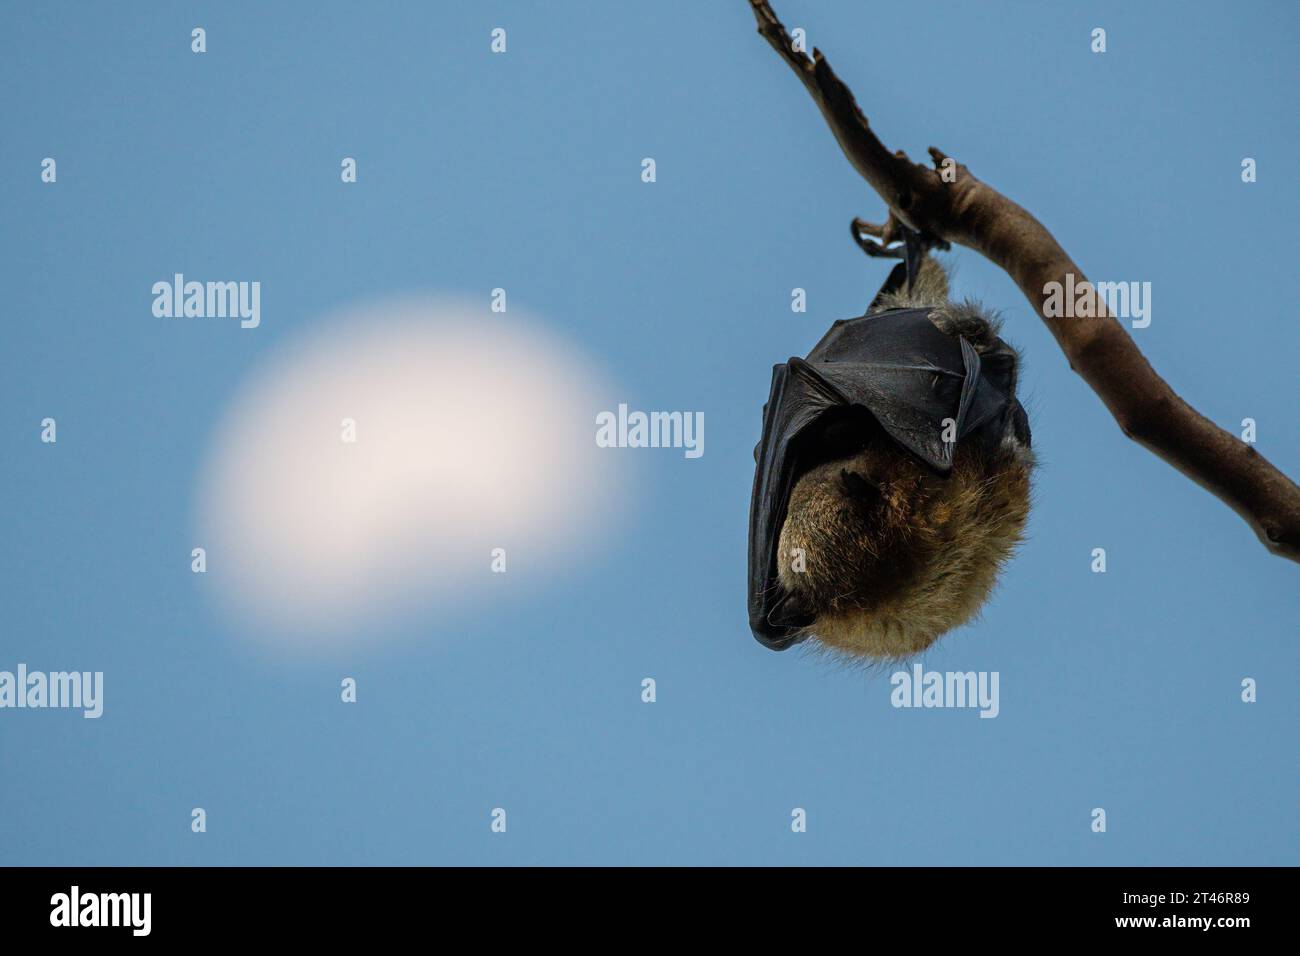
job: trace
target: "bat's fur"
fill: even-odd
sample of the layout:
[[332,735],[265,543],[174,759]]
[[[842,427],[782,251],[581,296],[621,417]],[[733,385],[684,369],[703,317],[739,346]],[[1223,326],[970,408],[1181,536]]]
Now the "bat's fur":
[[[802,475],[793,487],[779,541],[778,574],[794,608],[816,618],[805,632],[833,651],[856,657],[895,659],[921,652],[947,631],[972,619],[993,589],[999,570],[1021,539],[1029,508],[1032,452],[1011,434],[994,452],[969,444],[957,446],[952,473],[945,479],[932,474],[881,433],[866,437],[863,450],[847,458],[820,464]],[[888,294],[875,309],[933,307],[930,319],[945,333],[963,335],[980,352],[994,344],[998,324],[972,303],[948,303],[947,278],[941,266],[927,256],[910,291]]]

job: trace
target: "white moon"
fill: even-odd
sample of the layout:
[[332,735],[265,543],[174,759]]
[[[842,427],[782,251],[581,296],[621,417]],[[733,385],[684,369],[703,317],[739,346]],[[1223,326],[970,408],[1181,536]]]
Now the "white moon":
[[[595,447],[595,415],[612,404],[592,362],[514,309],[503,315],[450,299],[400,301],[342,313],[303,338],[288,341],[241,385],[219,425],[197,485],[197,525],[208,568],[204,581],[245,632],[290,645],[335,645],[372,640],[385,624],[502,594],[512,575],[535,578],[552,567],[569,568],[599,534],[612,504],[611,451]],[[503,548],[506,574],[493,572],[493,551]]]

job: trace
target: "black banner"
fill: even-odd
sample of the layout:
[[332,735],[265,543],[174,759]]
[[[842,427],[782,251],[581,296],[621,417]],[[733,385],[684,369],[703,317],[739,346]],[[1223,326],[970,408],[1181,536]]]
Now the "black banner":
[[550,933],[563,922],[565,939],[607,938],[609,930],[633,936],[714,929],[729,933],[821,932],[862,922],[865,927],[889,924],[918,933],[917,944],[958,936],[983,940],[1097,936],[1183,943],[1194,938],[1229,944],[1257,930],[1281,932],[1295,872],[1290,869],[747,869],[646,869],[230,868],[15,868],[1,871],[0,915],[6,939],[75,937],[76,942],[163,940],[169,942],[398,940],[431,929],[497,934],[514,929]]

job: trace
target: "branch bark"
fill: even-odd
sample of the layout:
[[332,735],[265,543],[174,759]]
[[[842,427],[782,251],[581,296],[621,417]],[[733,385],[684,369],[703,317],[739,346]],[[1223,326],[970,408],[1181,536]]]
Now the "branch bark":
[[[978,251],[1008,273],[1044,321],[1076,373],[1084,379],[1111,412],[1123,433],[1192,479],[1240,514],[1271,553],[1300,562],[1300,488],[1256,451],[1197,412],[1156,373],[1122,325],[1107,312],[1104,301],[1048,230],[1022,207],[971,175],[967,168],[930,147],[934,169],[911,162],[903,151],[890,153],[871,130],[853,95],[816,48],[811,59],[796,49],[766,0],[750,0],[760,33],[795,72],[819,108],[847,159],[888,205],[891,212],[909,228]],[[1091,290],[1091,316],[1052,317],[1046,308],[1051,283],[1065,284],[1072,275],[1074,287]],[[939,172],[947,168],[956,179],[947,183]]]

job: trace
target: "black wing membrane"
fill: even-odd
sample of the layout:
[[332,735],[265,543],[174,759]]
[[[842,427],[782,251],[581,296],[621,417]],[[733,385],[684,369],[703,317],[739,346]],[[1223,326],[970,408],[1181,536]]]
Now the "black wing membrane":
[[[977,431],[988,440],[998,441],[1007,421],[1019,407],[1014,398],[1014,355],[1004,345],[985,372],[980,355],[966,339],[945,334],[927,318],[930,309],[900,309],[836,322],[804,360],[796,357],[774,367],[769,399],[764,408],[763,432],[756,453],[756,472],[751,501],[749,543],[748,606],[751,629],[758,642],[780,651],[798,642],[802,628],[812,623],[783,607],[788,596],[776,577],[779,539],[794,482],[811,467],[833,457],[819,439],[819,428],[837,409],[868,414],[892,440],[939,476],[950,473],[956,443]],[[944,442],[946,425],[956,441]]]

